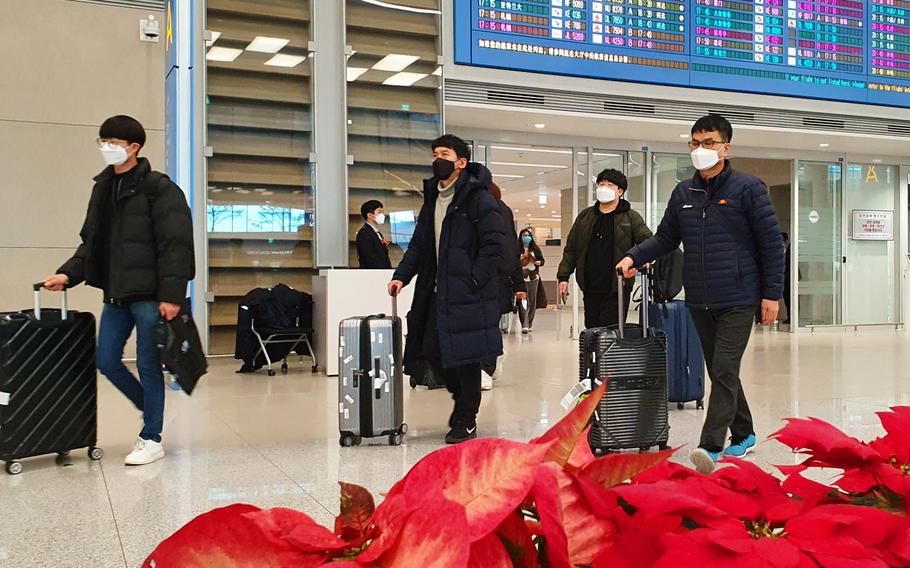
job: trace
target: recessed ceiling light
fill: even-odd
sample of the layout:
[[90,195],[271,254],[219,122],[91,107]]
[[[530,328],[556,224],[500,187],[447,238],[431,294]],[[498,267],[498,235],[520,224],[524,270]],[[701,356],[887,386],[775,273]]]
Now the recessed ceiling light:
[[419,56],[415,56],[396,54],[389,54],[371,67],[376,70],[393,72],[397,72],[401,71],[419,59]]
[[347,67],[347,81],[350,82],[355,81],[368,70],[367,68],[353,67]]
[[383,85],[394,86],[399,86],[408,87],[428,76],[426,73],[399,72],[383,81]]
[[305,56],[290,55],[284,54],[275,54],[272,58],[265,62],[265,65],[291,68],[295,67],[306,60]]
[[536,123],[535,122],[534,127],[538,129],[542,129],[545,128],[546,124],[544,123]]
[[557,211],[551,211],[551,213],[556,214],[557,214]]
[[519,212],[519,209],[514,209],[514,212]]
[[289,42],[289,39],[262,36],[257,36],[246,48],[247,51],[263,53],[276,53],[286,46]]
[[220,37],[222,34],[222,32],[216,31],[212,31],[210,32],[211,36],[211,40],[207,41],[206,44],[207,47],[211,47]]
[[820,142],[819,147],[826,148],[830,146],[830,144],[826,143],[821,143]]
[[239,49],[220,47],[211,47],[206,55],[206,59],[210,61],[227,62],[233,62],[244,50]]
[[525,200],[529,203],[530,203],[533,201],[530,199]]

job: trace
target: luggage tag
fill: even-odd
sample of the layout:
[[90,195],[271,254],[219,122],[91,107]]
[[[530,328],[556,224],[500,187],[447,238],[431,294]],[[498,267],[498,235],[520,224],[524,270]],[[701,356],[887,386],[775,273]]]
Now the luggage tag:
[[567,411],[575,407],[585,394],[591,391],[591,383],[590,379],[584,379],[570,389],[563,398],[560,404]]
[[4,392],[0,392],[0,406],[7,406],[9,405],[10,397],[10,393]]

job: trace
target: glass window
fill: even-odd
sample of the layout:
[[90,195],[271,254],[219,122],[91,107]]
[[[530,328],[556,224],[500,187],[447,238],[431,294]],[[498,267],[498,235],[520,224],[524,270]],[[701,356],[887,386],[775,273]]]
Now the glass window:
[[895,233],[898,217],[895,207],[899,190],[899,167],[873,163],[853,164],[847,167],[845,191],[848,219],[847,262],[846,267],[847,289],[847,324],[872,324],[897,323],[899,316],[899,288]]
[[800,326],[837,325],[842,324],[842,196],[843,186],[842,165],[837,163],[816,163],[800,162],[798,170],[799,185],[798,190],[798,254],[799,264],[797,273],[798,283],[798,313]]
[[214,149],[208,164],[209,285],[216,299],[210,310],[210,353],[233,353],[238,302],[250,289],[283,283],[308,292],[313,271],[312,239],[314,216],[309,166],[311,119],[310,68],[307,57],[310,13],[310,0],[207,0],[207,28],[218,36],[207,49],[207,143]]
[[346,0],[347,40],[353,51],[348,61],[348,132],[349,152],[355,160],[349,171],[349,211],[350,267],[359,266],[354,241],[363,223],[359,208],[366,200],[377,199],[382,202],[389,222],[384,230],[391,242],[390,252],[393,266],[397,265],[408,246],[423,199],[423,179],[431,175],[431,141],[441,134],[441,67],[438,63],[439,49],[439,14],[439,0],[410,0],[407,7],[424,9],[431,12],[413,12],[389,3],[383,5],[354,0]]

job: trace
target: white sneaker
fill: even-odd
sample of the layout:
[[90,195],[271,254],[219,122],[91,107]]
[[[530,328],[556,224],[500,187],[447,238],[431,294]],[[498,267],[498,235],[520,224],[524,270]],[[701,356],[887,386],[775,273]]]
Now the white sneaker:
[[493,377],[482,372],[481,379],[481,391],[489,391],[493,389]]
[[530,333],[530,329],[526,327],[522,329],[522,334],[525,335],[529,334]]
[[161,443],[148,440],[144,440],[140,438],[137,441],[132,452],[125,458],[125,465],[130,466],[147,465],[164,458],[165,454]]

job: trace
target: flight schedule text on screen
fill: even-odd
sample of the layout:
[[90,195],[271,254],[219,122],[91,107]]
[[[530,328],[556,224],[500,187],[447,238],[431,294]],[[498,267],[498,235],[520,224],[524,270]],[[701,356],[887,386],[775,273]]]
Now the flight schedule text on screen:
[[626,81],[910,107],[910,0],[455,0],[455,60],[461,64]]

